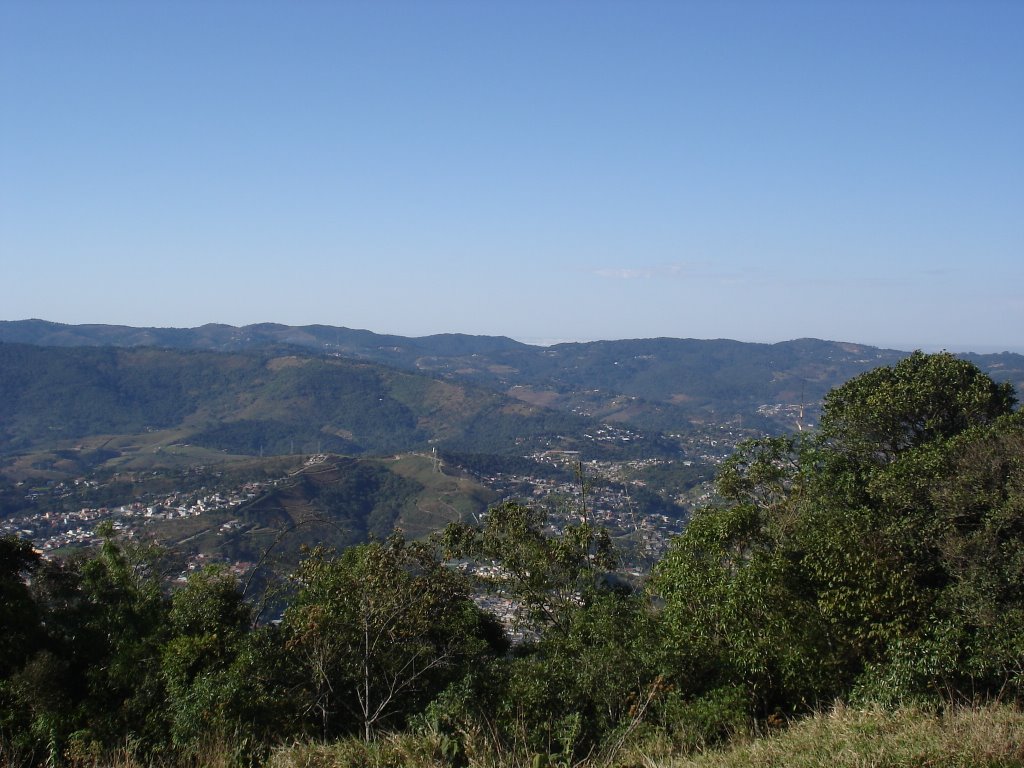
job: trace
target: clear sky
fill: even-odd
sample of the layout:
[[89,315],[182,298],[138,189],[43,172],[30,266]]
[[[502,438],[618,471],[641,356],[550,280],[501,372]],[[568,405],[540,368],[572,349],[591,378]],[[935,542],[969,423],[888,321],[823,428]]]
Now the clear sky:
[[165,326],[265,322],[339,325],[414,336],[442,332],[506,335],[532,342],[665,336],[773,341],[809,336],[909,349],[1024,350],[1024,2],[914,0],[594,2],[552,0],[371,2],[145,2],[6,0],[0,3],[0,318]]

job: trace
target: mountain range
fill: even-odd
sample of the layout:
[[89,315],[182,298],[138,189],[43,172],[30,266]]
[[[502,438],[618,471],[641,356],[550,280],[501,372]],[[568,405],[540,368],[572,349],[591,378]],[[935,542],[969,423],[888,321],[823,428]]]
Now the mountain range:
[[[106,450],[150,450],[185,444],[211,452],[248,455],[324,451],[354,455],[375,455],[432,448],[477,454],[520,455],[543,450],[576,450],[591,456],[672,456],[678,436],[728,426],[754,433],[773,433],[813,424],[822,397],[829,389],[870,368],[893,363],[907,353],[858,344],[806,339],[773,344],[663,338],[532,346],[508,338],[451,334],[411,338],[329,326],[209,325],[189,329],[59,324],[40,320],[0,321],[0,459],[55,447],[104,446]],[[989,374],[1024,391],[1024,355],[1004,354],[965,355]],[[619,439],[597,439],[594,434],[610,427]]]

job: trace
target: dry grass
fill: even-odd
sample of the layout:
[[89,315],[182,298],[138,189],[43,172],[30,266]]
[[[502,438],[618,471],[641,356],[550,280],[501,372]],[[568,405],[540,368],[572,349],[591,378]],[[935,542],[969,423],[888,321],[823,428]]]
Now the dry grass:
[[[642,742],[625,745],[613,754],[595,756],[571,766],[523,750],[497,751],[484,738],[471,738],[459,746],[439,734],[387,734],[369,745],[353,738],[328,744],[300,743],[276,748],[263,765],[267,768],[442,768],[456,764],[454,748],[459,751],[459,763],[470,768],[711,768],[1024,768],[1024,712],[1008,705],[993,705],[938,714],[910,707],[896,711],[852,709],[839,705],[829,712],[802,719],[757,738],[738,737],[730,746],[683,756],[664,737],[649,734]],[[211,743],[193,758],[168,761],[140,761],[127,749],[101,756],[85,750],[63,756],[69,768],[239,768],[237,752],[225,744]],[[0,746],[0,768],[16,765],[13,757]]]
[[141,756],[136,744],[129,741],[117,749],[105,750],[99,742],[85,738],[73,736],[59,751],[38,750],[34,755],[13,750],[7,741],[0,737],[0,768],[80,768],[255,768],[254,758],[247,757],[239,746],[245,742],[245,737],[211,735],[202,743],[197,745],[187,754],[167,754],[159,757]]
[[439,739],[429,736],[414,736],[403,734],[385,735],[369,744],[354,738],[325,744],[313,743],[301,743],[276,749],[270,756],[265,768],[383,768],[387,766],[401,766],[405,768],[434,768],[452,763],[444,754],[443,745]]
[[724,750],[649,764],[664,768],[837,768],[1004,768],[1024,765],[1024,713],[1012,706],[992,705],[973,709],[959,709],[941,715],[912,708],[891,712],[880,710],[855,710],[839,705],[831,711],[802,720],[781,731]]
[[[651,736],[643,743],[629,745],[601,759],[589,759],[568,768],[1024,768],[1024,712],[1009,706],[995,705],[940,714],[909,708],[894,712],[852,709],[839,705],[831,711],[800,720],[758,738],[741,738],[724,748],[681,757],[666,740]],[[278,749],[271,757],[267,768],[384,768],[396,765],[411,768],[439,768],[453,764],[443,753],[443,745],[436,737],[397,736],[386,737],[369,747],[353,740],[327,745],[307,744]],[[469,768],[530,768],[538,764],[552,768],[563,765],[529,753],[497,753],[479,744],[467,746],[464,758]]]

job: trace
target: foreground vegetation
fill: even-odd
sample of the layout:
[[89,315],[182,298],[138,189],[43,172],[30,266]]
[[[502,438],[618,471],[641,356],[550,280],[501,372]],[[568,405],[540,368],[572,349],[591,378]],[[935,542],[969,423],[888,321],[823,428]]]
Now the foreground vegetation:
[[[670,742],[652,735],[622,744],[615,752],[579,761],[579,768],[761,768],[920,768],[925,765],[946,768],[1006,768],[1024,765],[1024,712],[1006,705],[956,709],[944,713],[915,707],[886,710],[880,708],[851,709],[839,704],[831,710],[753,734],[748,732],[738,733],[728,745],[682,753]],[[294,745],[278,748],[269,759],[270,768],[340,768],[344,766],[434,768],[451,765],[443,752],[443,743],[435,736],[393,735],[372,744],[351,740],[325,744]],[[491,752],[484,745],[465,763],[472,768],[528,768],[545,763],[534,755]]]
[[[900,363],[861,375],[826,396],[819,432],[747,443],[725,464],[718,479],[719,503],[696,516],[642,588],[615,578],[615,553],[605,532],[589,523],[587,510],[557,538],[546,535],[544,513],[513,503],[495,507],[480,526],[452,525],[430,542],[408,543],[398,536],[338,552],[310,549],[294,573],[281,623],[269,625],[230,572],[208,568],[171,593],[159,579],[160,555],[108,540],[91,556],[61,564],[41,562],[24,541],[0,539],[0,741],[7,764],[96,764],[122,757],[134,765],[530,765],[1020,765],[1021,702],[1024,698],[1024,421],[1009,385],[995,383],[971,364],[948,356],[915,354]],[[511,645],[498,622],[471,599],[481,587],[513,600],[525,635]],[[485,583],[474,585],[453,563],[495,565]],[[967,734],[985,734],[975,748]]]
[[[826,768],[919,768],[930,765],[945,768],[1011,768],[1024,765],[1024,713],[1011,705],[995,704],[942,711],[918,707],[853,709],[840,704],[827,711],[755,732],[736,732],[728,743],[714,747],[681,751],[678,746],[660,736],[650,734],[623,743],[612,752],[582,759],[572,764],[576,768]],[[356,738],[286,744],[274,748],[265,761],[266,768],[446,768],[456,763],[442,734],[423,730],[416,733],[388,733],[369,743]],[[168,759],[143,758],[125,747],[102,755],[70,752],[67,763],[77,768],[231,768],[238,764],[236,744],[210,741],[201,755]],[[501,750],[484,738],[470,744],[460,763],[468,768],[531,768],[557,765],[528,750]],[[0,751],[0,767],[17,764],[10,755]]]
[[915,708],[853,710],[840,705],[827,713],[801,720],[792,727],[722,750],[698,756],[662,763],[667,768],[764,768],[779,766],[790,768],[917,768],[924,766],[941,766],[945,768],[1006,768],[1024,765],[1024,714],[1012,707],[995,705],[978,708],[956,709],[943,713]]

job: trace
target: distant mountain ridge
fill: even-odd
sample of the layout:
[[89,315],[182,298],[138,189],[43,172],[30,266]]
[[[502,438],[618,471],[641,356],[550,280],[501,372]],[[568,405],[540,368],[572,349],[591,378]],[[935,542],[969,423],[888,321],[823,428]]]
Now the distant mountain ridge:
[[[619,424],[656,434],[679,433],[699,426],[731,424],[766,432],[793,429],[795,419],[811,425],[822,397],[831,388],[868,369],[897,362],[908,353],[851,343],[806,339],[770,344],[730,341],[662,338],[568,343],[539,348],[504,337],[445,334],[413,338],[321,325],[299,327],[268,323],[237,327],[212,323],[195,328],[139,328],[109,325],[67,325],[40,320],[0,321],[0,347],[9,346],[0,376],[16,379],[10,346],[30,345],[21,351],[41,373],[33,388],[45,392],[49,375],[58,375],[58,359],[83,367],[75,381],[90,380],[90,368],[117,348],[128,370],[155,365],[148,374],[157,390],[118,395],[129,404],[162,402],[153,393],[176,377],[182,365],[201,380],[204,366],[214,370],[247,368],[259,357],[264,370],[214,408],[205,428],[192,436],[231,451],[294,441],[294,429],[319,436],[337,449],[360,453],[444,443],[460,450],[511,450],[517,441],[546,431],[564,437],[562,448],[595,423]],[[998,380],[1007,380],[1024,392],[1024,355],[1002,354],[964,355]],[[397,386],[405,415],[371,427],[372,404],[396,402],[387,388]],[[342,409],[362,427],[331,426],[340,406],[329,401],[341,397],[349,404]],[[299,388],[290,401],[302,406],[284,408],[265,392]],[[343,394],[362,375],[358,396]],[[291,358],[313,361],[300,366],[281,362]],[[273,377],[268,378],[270,360],[277,360]],[[114,401],[109,393],[100,398],[111,408]],[[63,402],[55,389],[53,402]]]
[[354,356],[376,357],[388,350],[402,354],[428,354],[450,356],[530,348],[530,346],[506,337],[480,336],[452,333],[414,338],[376,333],[366,330],[319,325],[297,326],[263,323],[239,327],[222,324],[208,324],[192,328],[138,327],[96,324],[70,325],[35,319],[15,321],[0,321],[0,341],[49,346],[113,346],[122,347],[153,346],[170,348],[221,351],[239,351],[273,345],[296,346],[320,350],[328,349]]
[[357,455],[378,455],[437,446],[457,451],[506,453],[518,442],[525,451],[545,448],[560,435],[568,436],[594,430],[594,422],[582,416],[534,406],[482,387],[353,359],[263,351],[219,352],[143,347],[51,347],[0,342],[0,456],[64,447],[94,436],[134,436],[135,449],[157,450],[169,443],[194,444],[215,451],[247,455],[327,451]]

